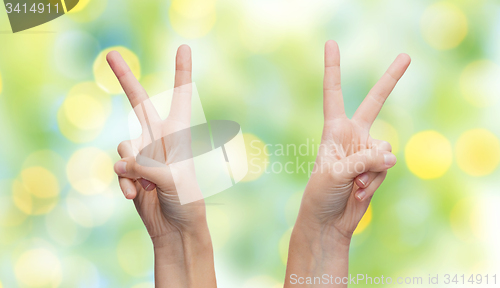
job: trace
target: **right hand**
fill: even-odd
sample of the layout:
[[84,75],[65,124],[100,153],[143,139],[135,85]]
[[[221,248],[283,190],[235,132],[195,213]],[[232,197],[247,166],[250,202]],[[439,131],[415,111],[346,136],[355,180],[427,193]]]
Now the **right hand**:
[[[201,225],[206,227],[206,217],[204,201],[202,200],[183,205],[180,204],[176,187],[169,164],[180,159],[186,159],[186,154],[191,152],[190,139],[184,137],[183,141],[169,141],[165,136],[190,127],[191,99],[191,51],[188,45],[183,45],[178,48],[176,59],[175,86],[170,115],[164,120],[160,119],[146,92],[135,77],[119,53],[114,50],[107,55],[107,60],[123,88],[142,126],[143,132],[139,138],[122,142],[118,147],[118,152],[122,159],[115,164],[114,168],[119,177],[120,186],[127,199],[133,199],[136,207],[152,239],[156,239],[173,231],[182,232],[189,230],[194,230]],[[193,193],[201,193],[194,177],[194,168],[183,175],[183,181],[189,182]],[[136,162],[138,152],[141,159],[153,160],[154,165],[142,165]]]

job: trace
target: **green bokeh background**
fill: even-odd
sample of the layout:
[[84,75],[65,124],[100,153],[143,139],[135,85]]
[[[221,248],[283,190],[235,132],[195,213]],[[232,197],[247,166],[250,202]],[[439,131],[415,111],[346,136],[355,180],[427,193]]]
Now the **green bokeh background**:
[[[101,51],[112,46],[124,46],[138,57],[141,68],[141,82],[151,96],[173,87],[175,51],[180,44],[190,44],[193,54],[193,75],[208,119],[228,119],[240,123],[242,130],[272,145],[319,143],[323,121],[322,110],[323,47],[326,40],[333,39],[339,43],[342,60],[342,82],[347,115],[351,116],[369,90],[399,53],[408,53],[414,62],[387,101],[378,118],[393,128],[392,140],[398,141],[398,164],[394,167],[372,201],[372,215],[367,227],[354,236],[350,258],[350,272],[373,276],[408,277],[440,274],[500,273],[498,240],[499,215],[494,208],[499,202],[498,162],[485,176],[473,176],[458,165],[456,144],[461,135],[468,130],[482,128],[499,137],[499,90],[488,89],[488,105],[479,105],[465,96],[461,84],[464,69],[474,61],[487,60],[493,68],[500,64],[500,2],[491,0],[423,1],[396,0],[232,1],[227,0],[149,1],[82,0],[78,11],[24,32],[12,34],[6,12],[0,13],[0,128],[2,132],[0,155],[0,225],[0,283],[7,287],[153,287],[152,248],[145,229],[131,201],[124,199],[114,178],[100,192],[79,193],[68,179],[69,160],[78,151],[91,147],[107,154],[113,162],[118,160],[116,145],[129,137],[127,118],[130,108],[124,95],[103,93],[111,108],[95,137],[76,143],[61,132],[57,116],[71,88],[80,83],[95,81],[92,65]],[[308,177],[306,173],[265,173],[253,181],[244,182],[207,199],[209,222],[214,243],[217,275],[220,287],[281,287],[286,267],[282,259]],[[424,130],[436,130],[451,144],[452,162],[443,175],[433,179],[422,179],[409,170],[405,156],[405,147],[411,137]],[[20,208],[24,200],[15,199],[14,187],[23,181],[22,172],[34,166],[44,167],[58,179],[58,195],[49,199],[32,199],[34,207],[44,207],[48,210],[36,216]],[[465,15],[466,36],[453,47],[441,49],[426,37],[426,31],[447,31],[447,17],[429,23],[422,19],[437,2]],[[303,162],[314,162],[314,155],[273,156],[269,158],[270,163]],[[37,261],[25,261],[32,251],[38,252]],[[50,272],[34,277],[40,266]],[[27,274],[40,286],[31,286]],[[490,82],[500,83],[497,73]],[[486,151],[494,156],[498,150]],[[377,132],[384,136],[385,128]],[[439,38],[446,45],[450,41]]]

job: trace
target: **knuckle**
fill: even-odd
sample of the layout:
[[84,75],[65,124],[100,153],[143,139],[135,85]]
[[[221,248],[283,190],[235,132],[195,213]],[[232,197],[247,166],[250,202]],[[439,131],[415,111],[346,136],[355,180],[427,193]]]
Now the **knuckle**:
[[365,152],[361,154],[359,159],[360,161],[361,162],[369,165],[370,164],[372,163],[370,162],[372,158],[370,157],[371,155],[370,151],[366,151],[368,152]]
[[125,140],[120,143],[117,148],[117,151],[120,156],[120,157],[124,158],[128,156],[133,155],[132,147],[131,142],[130,140]]
[[127,161],[127,171],[130,173],[135,174],[133,175],[137,174],[138,170],[138,166],[140,166],[135,162],[137,161]]
[[120,156],[122,156],[123,153],[126,145],[126,141],[122,141],[117,147],[117,151]]
[[393,152],[392,151],[392,146],[389,142],[385,141],[383,141],[378,145],[380,146],[379,149],[383,151]]

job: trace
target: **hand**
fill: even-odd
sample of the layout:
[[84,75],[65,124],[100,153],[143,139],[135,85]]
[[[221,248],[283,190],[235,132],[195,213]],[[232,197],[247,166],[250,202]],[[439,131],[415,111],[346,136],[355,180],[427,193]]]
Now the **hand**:
[[[298,217],[291,236],[286,275],[285,287],[325,287],[347,287],[349,248],[352,235],[367,208],[374,193],[384,180],[388,169],[395,165],[397,159],[391,152],[390,143],[374,139],[369,134],[370,127],[381,109],[383,104],[409,65],[411,60],[407,54],[399,55],[383,76],[371,90],[351,119],[347,118],[344,109],[340,80],[340,60],[338,44],[333,41],[328,41],[325,46],[324,107],[324,116],[325,120],[321,143],[314,169],[304,193]],[[319,277],[323,280],[319,285],[307,284],[306,277]],[[321,277],[325,274],[330,276],[328,281]]]
[[[183,183],[175,182],[169,164],[182,160],[188,159],[191,152],[190,133],[173,133],[190,127],[191,99],[191,52],[189,46],[183,45],[178,48],[176,60],[175,87],[169,116],[164,120],[159,117],[146,92],[136,79],[119,53],[114,50],[107,55],[108,62],[123,88],[141,124],[143,132],[139,138],[120,143],[117,150],[122,159],[115,164],[115,171],[119,176],[120,186],[126,198],[134,200],[134,204],[152,239],[155,250],[155,265],[156,287],[216,287],[212,245],[206,219],[204,200],[181,205],[176,185],[186,185],[191,188],[190,194],[201,194],[195,178],[194,166],[181,174]],[[168,135],[182,135],[173,138]]]
[[[139,138],[129,141],[122,142],[118,147],[118,152],[122,158],[115,166],[115,171],[119,176],[119,182],[126,199],[133,199],[137,209],[146,226],[151,237],[154,238],[175,230],[189,229],[205,220],[205,208],[203,200],[185,205],[180,205],[176,187],[172,176],[172,172],[168,165],[191,150],[189,141],[165,141],[164,136],[173,135],[173,133],[190,127],[191,97],[191,52],[188,46],[180,46],[176,58],[176,66],[175,85],[171,111],[166,119],[162,120],[151,103],[146,92],[134,76],[118,52],[113,51],[108,54],[107,59],[111,67],[121,84],[141,124],[143,132]],[[135,159],[153,160],[156,165],[140,165]]]
[[324,106],[324,117],[325,121],[320,148],[315,165],[315,170],[311,176],[303,198],[302,215],[308,214],[315,223],[332,227],[343,235],[350,237],[367,209],[373,195],[385,178],[388,169],[395,165],[397,159],[391,152],[391,145],[387,142],[374,139],[369,134],[370,127],[381,109],[383,104],[410,64],[410,57],[405,54],[400,54],[379,81],[371,90],[351,119],[347,118],[344,109],[340,80],[340,58],[338,44],[333,41],[328,41],[325,46]]

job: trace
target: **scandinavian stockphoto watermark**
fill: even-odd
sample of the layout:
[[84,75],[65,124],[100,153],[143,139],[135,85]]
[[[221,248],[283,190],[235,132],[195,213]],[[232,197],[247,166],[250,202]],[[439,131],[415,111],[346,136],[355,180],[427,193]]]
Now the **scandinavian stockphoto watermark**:
[[138,105],[129,113],[129,127],[133,151],[138,164],[161,173],[166,173],[171,175],[181,204],[187,204],[210,196],[223,191],[238,183],[246,176],[248,169],[245,145],[240,125],[234,121],[224,120],[213,120],[207,121],[195,83],[190,83],[159,94],[149,98]]
[[365,171],[366,165],[363,157],[351,158],[346,156],[362,151],[362,155],[367,155],[375,156],[388,148],[385,147],[390,146],[387,142],[365,144],[361,143],[344,144],[340,145],[336,143],[330,142],[326,143],[307,138],[302,144],[290,143],[264,144],[259,140],[252,140],[247,148],[250,156],[249,169],[249,174],[306,174],[330,172],[338,174],[341,173],[355,173],[360,174]]
[[382,275],[376,276],[371,276],[367,274],[350,274],[346,277],[342,277],[325,274],[318,276],[304,276],[295,274],[291,274],[288,280],[291,285],[302,285],[306,284],[311,285],[337,285],[341,286],[350,285],[361,285],[365,286],[370,285],[388,285],[409,286],[426,285],[428,286],[439,285],[497,285],[497,274],[430,274],[423,276],[401,276],[391,277]]

